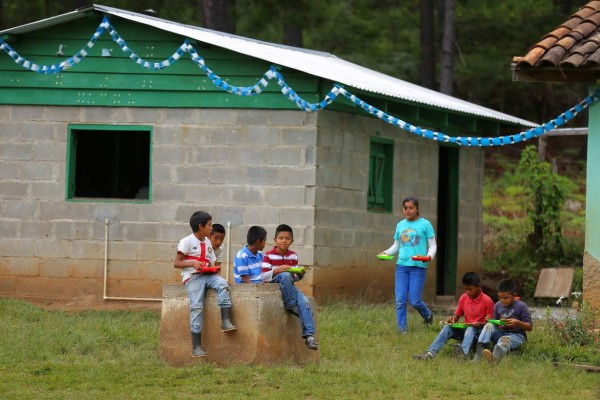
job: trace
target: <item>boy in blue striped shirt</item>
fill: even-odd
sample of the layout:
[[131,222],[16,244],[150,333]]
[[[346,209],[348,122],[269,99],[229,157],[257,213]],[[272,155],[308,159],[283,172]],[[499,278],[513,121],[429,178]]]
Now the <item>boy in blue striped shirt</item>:
[[266,244],[266,240],[267,232],[262,226],[253,226],[249,228],[247,235],[247,243],[236,255],[234,259],[234,277],[235,283],[263,283],[261,278],[263,255],[262,251]]

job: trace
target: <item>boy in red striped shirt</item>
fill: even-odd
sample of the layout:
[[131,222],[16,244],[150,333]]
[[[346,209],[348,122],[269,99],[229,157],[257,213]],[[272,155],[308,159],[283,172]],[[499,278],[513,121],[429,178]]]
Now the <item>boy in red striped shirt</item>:
[[272,250],[264,253],[261,276],[263,282],[272,283],[279,283],[282,294],[285,309],[290,313],[300,318],[302,329],[302,336],[308,349],[314,350],[318,350],[318,345],[314,337],[315,333],[314,321],[309,300],[298,288],[294,286],[294,281],[302,279],[304,273],[290,273],[289,269],[298,266],[298,257],[296,253],[289,248],[293,242],[293,230],[289,225],[281,224],[276,229],[274,241],[275,245]]

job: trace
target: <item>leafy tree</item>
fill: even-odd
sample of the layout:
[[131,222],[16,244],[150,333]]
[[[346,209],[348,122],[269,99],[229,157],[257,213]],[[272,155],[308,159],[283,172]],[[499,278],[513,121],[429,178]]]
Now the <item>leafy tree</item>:
[[538,153],[535,146],[527,146],[522,153],[517,172],[521,177],[523,186],[527,195],[527,201],[526,208],[534,230],[528,236],[529,245],[533,248],[540,264],[551,264],[561,260],[564,255],[564,249],[561,228],[561,212],[564,202],[565,193],[563,179],[567,179],[553,172],[550,163],[538,160]]

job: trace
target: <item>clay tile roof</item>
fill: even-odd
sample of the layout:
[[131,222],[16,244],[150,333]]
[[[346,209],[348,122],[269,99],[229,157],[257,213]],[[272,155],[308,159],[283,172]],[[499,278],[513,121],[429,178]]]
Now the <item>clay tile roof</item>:
[[589,66],[596,67],[600,66],[600,49],[595,52],[589,56],[587,58],[583,65],[589,67]]
[[531,47],[525,56],[521,57],[517,56],[513,57],[513,69],[544,67],[581,67],[585,66],[596,68],[600,67],[600,0],[589,1],[563,23],[551,32],[543,36],[542,40]]
[[579,54],[572,54],[563,61],[560,62],[560,66],[563,67],[576,67],[582,64],[585,59],[583,55]]

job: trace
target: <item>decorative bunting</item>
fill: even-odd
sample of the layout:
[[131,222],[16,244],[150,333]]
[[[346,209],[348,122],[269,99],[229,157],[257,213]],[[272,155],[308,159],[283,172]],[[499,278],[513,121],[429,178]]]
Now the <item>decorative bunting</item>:
[[336,100],[337,96],[341,94],[357,106],[385,122],[424,138],[446,143],[452,143],[462,146],[500,146],[522,142],[542,135],[565,124],[600,98],[600,89],[588,96],[578,104],[561,114],[556,118],[537,127],[512,135],[497,137],[455,137],[416,126],[388,114],[367,103],[337,84],[329,91],[323,100],[317,103],[311,103],[301,98],[285,81],[282,75],[272,66],[254,85],[243,87],[231,85],[208,68],[204,60],[187,40],[168,58],[160,62],[152,62],[146,61],[133,52],[105,16],[87,44],[78,52],[64,61],[53,65],[38,65],[20,56],[10,45],[0,38],[0,50],[4,51],[16,64],[34,72],[44,74],[56,74],[73,67],[83,60],[88,54],[88,50],[93,48],[99,38],[106,30],[112,39],[131,60],[142,67],[151,70],[159,70],[169,67],[182,58],[185,53],[189,54],[193,62],[205,73],[215,86],[229,93],[241,96],[252,96],[260,94],[273,79],[280,87],[281,93],[305,112],[315,112],[323,109]]

